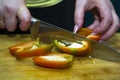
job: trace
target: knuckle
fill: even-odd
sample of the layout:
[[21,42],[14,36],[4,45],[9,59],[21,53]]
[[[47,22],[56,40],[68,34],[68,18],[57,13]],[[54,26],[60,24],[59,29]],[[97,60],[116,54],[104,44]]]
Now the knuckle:
[[113,22],[113,17],[112,16],[108,16],[106,19],[106,22],[110,23]]
[[30,18],[28,17],[26,18],[24,18],[23,23],[30,23]]
[[105,30],[105,29],[100,27],[96,27],[94,31],[99,34],[104,34]]
[[6,4],[4,7],[4,11],[7,13],[12,14],[17,11],[17,7],[14,7],[14,5]]
[[10,13],[11,11],[12,13],[12,6],[10,5],[6,5],[5,8],[6,12]]

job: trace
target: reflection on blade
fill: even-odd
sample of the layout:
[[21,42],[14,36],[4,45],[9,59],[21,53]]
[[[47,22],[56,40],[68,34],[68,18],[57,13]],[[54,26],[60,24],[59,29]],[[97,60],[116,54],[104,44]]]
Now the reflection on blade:
[[42,42],[46,43],[50,43],[53,42],[54,39],[65,40],[71,41],[82,40],[86,40],[91,41],[94,46],[93,50],[94,49],[92,54],[91,55],[92,57],[105,60],[120,62],[120,53],[115,50],[114,49],[110,47],[105,44],[96,42],[89,39],[83,37],[79,35],[75,34],[71,32],[60,28],[56,26],[50,24],[43,21],[40,21],[40,25],[38,33],[38,37],[40,38]]
[[103,44],[99,43],[95,43],[94,41],[94,50],[92,54],[91,55],[91,56],[96,58],[101,59],[107,60],[120,62],[120,53],[116,50],[107,45],[102,43]]

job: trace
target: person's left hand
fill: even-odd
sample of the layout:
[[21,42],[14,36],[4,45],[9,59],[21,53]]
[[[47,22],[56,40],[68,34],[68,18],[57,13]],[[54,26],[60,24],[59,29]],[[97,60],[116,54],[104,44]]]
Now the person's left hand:
[[89,26],[87,27],[93,30],[93,34],[99,34],[103,37],[101,37],[101,41],[107,40],[108,39],[114,35],[120,27],[120,24],[119,19],[111,2],[109,1],[111,0],[76,0],[75,13],[75,23],[74,32],[78,32],[76,31],[81,28],[82,27],[83,27],[85,13],[86,11],[90,11],[93,12],[94,16],[95,19],[93,23]]

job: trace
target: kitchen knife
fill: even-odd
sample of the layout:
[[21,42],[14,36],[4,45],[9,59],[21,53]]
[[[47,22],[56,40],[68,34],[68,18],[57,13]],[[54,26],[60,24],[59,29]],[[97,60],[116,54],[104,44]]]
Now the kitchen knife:
[[93,47],[93,51],[90,56],[94,58],[105,60],[117,62],[120,62],[120,52],[119,52],[113,48],[109,46],[104,43],[100,43],[89,39],[81,36],[77,34],[75,34],[69,31],[58,27],[54,25],[48,23],[41,20],[40,20],[33,18],[32,19],[31,26],[30,31],[31,29],[31,34],[32,40],[34,40],[38,38],[38,37],[40,38],[40,42],[45,43],[49,43],[47,44],[54,42],[52,41],[56,39],[61,40],[75,41],[78,40],[87,40],[91,42],[94,46]]

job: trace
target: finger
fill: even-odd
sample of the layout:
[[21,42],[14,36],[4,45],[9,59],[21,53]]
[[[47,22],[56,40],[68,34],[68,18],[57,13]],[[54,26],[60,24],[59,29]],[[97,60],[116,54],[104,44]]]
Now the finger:
[[0,20],[0,29],[5,29],[5,23],[2,23]]
[[88,26],[88,28],[93,30],[97,27],[98,27],[100,23],[99,19],[97,15],[95,15],[95,19],[93,23],[92,24]]
[[0,29],[5,29],[5,23],[4,18],[1,14],[0,16]]
[[75,12],[74,17],[75,24],[74,31],[75,32],[80,28],[81,28],[83,24],[85,9],[84,11],[85,7],[84,9],[85,6],[83,5],[85,3],[84,2],[84,0],[82,3],[84,3],[83,4],[81,4],[80,5],[81,1],[80,0],[76,0]]
[[[100,14],[101,20],[99,27],[96,27],[94,30],[95,33],[101,34],[105,33],[111,24],[113,19],[112,14],[110,8],[109,8],[106,6],[103,7],[102,5],[101,7],[99,7]],[[106,9],[107,9],[107,10],[106,11]]]
[[103,40],[103,41],[108,39],[114,35],[116,33],[120,26],[119,19],[116,13],[114,12],[116,11],[111,12],[113,13],[113,23],[112,24],[106,33],[102,36],[101,40]]
[[30,21],[31,17],[30,13],[26,7],[27,6],[23,6],[21,7],[20,7],[17,13],[18,18],[20,22],[19,28],[23,31],[25,31],[29,28],[30,24]]
[[93,30],[97,27],[99,26],[99,22],[100,21],[96,20],[89,26],[88,27],[88,28]]
[[16,20],[16,15],[12,13],[8,13],[10,14],[6,14],[5,19],[5,25],[8,31],[12,32],[13,31],[16,29],[16,23],[17,25]]

